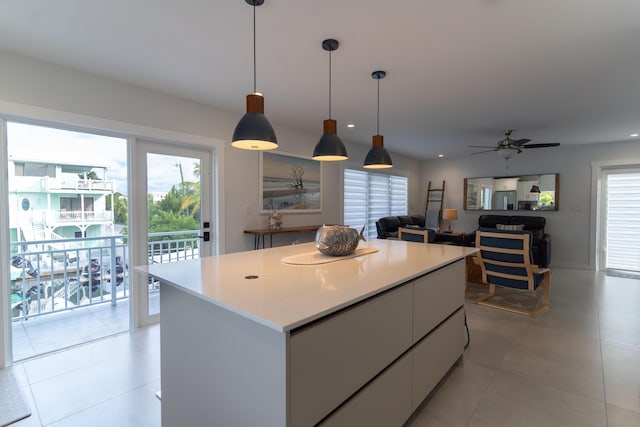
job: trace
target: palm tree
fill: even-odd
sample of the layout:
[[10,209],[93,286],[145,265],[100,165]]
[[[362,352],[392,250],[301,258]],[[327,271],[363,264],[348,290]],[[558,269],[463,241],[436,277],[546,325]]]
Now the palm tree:
[[[180,209],[185,210],[188,212],[190,211],[190,215],[195,218],[198,213],[199,213],[201,205],[200,196],[200,182],[185,182],[181,184],[183,186],[182,190],[184,195],[180,208]],[[194,164],[194,175],[199,178],[200,176],[200,166],[199,162]]]

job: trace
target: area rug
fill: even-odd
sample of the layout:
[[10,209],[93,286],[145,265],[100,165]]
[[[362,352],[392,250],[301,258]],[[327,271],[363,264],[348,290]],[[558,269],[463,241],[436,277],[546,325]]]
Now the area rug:
[[[527,291],[517,290],[496,286],[496,291],[495,296],[490,299],[491,303],[514,309],[532,311],[542,302],[542,289],[540,286],[537,291],[532,293]],[[489,285],[475,283],[468,283],[465,295],[466,299],[473,302],[489,293]]]
[[10,369],[0,370],[0,427],[4,427],[30,416],[31,412],[13,373]]

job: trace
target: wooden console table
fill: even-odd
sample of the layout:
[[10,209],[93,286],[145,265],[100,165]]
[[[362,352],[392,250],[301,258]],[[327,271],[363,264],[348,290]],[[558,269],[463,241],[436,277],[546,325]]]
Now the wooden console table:
[[296,233],[301,232],[316,232],[322,225],[311,225],[309,226],[287,227],[276,229],[260,229],[244,230],[244,234],[249,234],[254,235],[254,249],[260,249],[260,237],[262,237],[262,248],[265,248],[265,237],[267,234],[270,238],[270,247],[272,247],[272,239],[274,234]]
[[453,244],[458,245],[463,245],[464,241],[464,233],[460,232],[454,232],[436,232],[435,243]]

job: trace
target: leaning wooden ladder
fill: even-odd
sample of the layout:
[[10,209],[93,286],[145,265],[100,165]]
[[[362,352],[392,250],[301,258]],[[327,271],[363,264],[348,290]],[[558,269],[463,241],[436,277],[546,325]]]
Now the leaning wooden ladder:
[[[441,188],[433,188],[430,180],[428,183],[427,193],[426,195],[425,218],[425,226],[433,228],[439,230],[440,224],[442,219],[443,209],[443,204],[445,188],[445,182],[443,179]],[[429,212],[430,204],[434,205],[438,208],[436,223],[435,225],[429,223]]]

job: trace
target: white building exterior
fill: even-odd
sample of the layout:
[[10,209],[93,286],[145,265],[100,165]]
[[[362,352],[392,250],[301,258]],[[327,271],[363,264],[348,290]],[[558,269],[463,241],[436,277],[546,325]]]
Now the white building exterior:
[[[11,241],[53,240],[59,238],[78,238],[112,234],[114,225],[113,200],[116,182],[106,179],[107,166],[94,164],[79,164],[16,159],[10,159],[8,163],[9,187],[9,204]],[[90,171],[96,174],[98,179],[89,179]],[[107,211],[108,199],[111,204]]]

